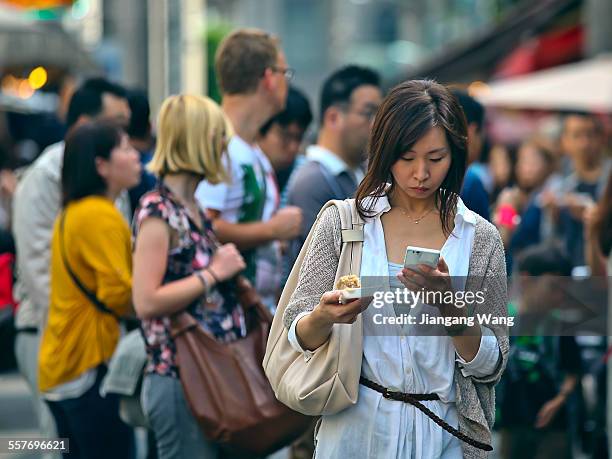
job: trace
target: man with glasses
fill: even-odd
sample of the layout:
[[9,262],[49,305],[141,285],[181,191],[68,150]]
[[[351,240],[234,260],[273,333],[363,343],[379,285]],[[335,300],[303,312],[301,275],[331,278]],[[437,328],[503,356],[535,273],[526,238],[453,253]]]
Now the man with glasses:
[[285,266],[290,270],[310,230],[321,207],[330,199],[343,199],[352,197],[364,175],[363,167],[366,157],[366,148],[375,114],[382,101],[379,75],[371,69],[350,65],[335,72],[325,81],[322,89],[320,105],[320,128],[317,144],[309,147],[306,152],[306,162],[299,168],[295,168],[288,185],[288,204],[297,206],[303,210],[303,220],[300,236],[291,242]]
[[289,68],[277,38],[263,31],[255,29],[242,29],[234,32],[223,40],[215,57],[217,79],[223,96],[222,107],[232,126],[234,133],[228,144],[230,182],[213,185],[203,180],[196,192],[196,197],[211,219],[217,235],[222,243],[234,243],[240,250],[247,264],[244,274],[252,281],[265,304],[274,311],[281,283],[280,241],[294,239],[300,232],[302,214],[299,208],[293,206],[278,210],[280,197],[272,165],[256,143],[261,127],[272,117],[282,111],[285,107],[288,90],[288,80],[293,74],[293,69]]

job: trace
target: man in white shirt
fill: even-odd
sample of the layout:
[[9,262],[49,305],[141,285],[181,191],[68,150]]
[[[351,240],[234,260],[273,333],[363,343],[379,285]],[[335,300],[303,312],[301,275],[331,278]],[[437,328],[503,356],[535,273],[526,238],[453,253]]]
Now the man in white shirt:
[[228,144],[228,151],[231,176],[230,183],[212,185],[204,180],[196,192],[196,197],[212,220],[215,232],[222,243],[233,242],[240,249],[247,264],[245,274],[254,284],[265,303],[274,311],[281,281],[280,253],[278,241],[292,239],[299,233],[301,225],[301,210],[292,206],[278,210],[280,197],[273,169],[268,159],[255,143],[260,129],[270,118],[284,109],[288,88],[287,80],[292,76],[293,71],[288,66],[277,39],[262,31],[254,29],[243,29],[233,33],[222,42],[216,56],[216,69],[218,80],[223,96],[222,107],[234,129],[234,135]]
[[331,199],[344,199],[352,197],[364,176],[362,167],[365,160],[367,144],[375,114],[382,100],[379,75],[371,69],[351,65],[334,72],[324,83],[321,94],[320,113],[321,125],[317,143],[306,150],[306,160],[301,167],[296,166],[288,185],[288,204],[298,206],[303,212],[304,218],[299,237],[292,241],[286,258],[288,271],[290,270],[322,206]]
[[[61,208],[61,173],[63,161],[64,141],[48,146],[29,168],[17,186],[13,203],[13,230],[17,254],[18,285],[15,290],[20,303],[16,316],[15,324],[17,332],[15,351],[19,370],[27,381],[33,394],[42,434],[48,439],[56,436],[53,420],[45,403],[40,398],[37,379],[39,338],[45,324],[49,300],[50,278],[51,239],[54,222]],[[71,98],[66,121],[68,129],[85,122],[102,119],[114,121],[125,126],[129,123],[130,111],[124,88],[101,78],[93,78],[84,82]],[[129,201],[127,194],[116,204],[128,219]],[[47,455],[43,457],[60,457],[57,455]]]

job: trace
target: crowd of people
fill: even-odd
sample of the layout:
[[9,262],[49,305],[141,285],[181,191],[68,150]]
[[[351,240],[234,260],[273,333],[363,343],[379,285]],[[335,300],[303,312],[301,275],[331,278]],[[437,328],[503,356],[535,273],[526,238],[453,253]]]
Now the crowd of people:
[[[606,154],[606,134],[597,116],[583,112],[563,113],[559,139],[534,136],[515,146],[490,145],[485,109],[466,93],[428,80],[406,81],[385,93],[377,70],[355,65],[341,67],[322,82],[316,128],[307,95],[289,84],[294,72],[277,38],[261,30],[245,29],[232,32],[218,47],[215,63],[222,104],[200,95],[177,94],[164,100],[153,130],[146,93],[126,89],[101,77],[84,80],[72,96],[67,113],[65,139],[46,148],[10,190],[14,247],[7,243],[3,251],[16,253],[16,355],[18,367],[32,391],[41,432],[46,438],[70,438],[70,458],[133,458],[139,446],[123,412],[121,394],[102,389],[126,330],[141,344],[146,361],[137,364],[133,395],[139,399],[149,435],[148,458],[245,457],[204,436],[185,396],[173,322],[173,315],[186,310],[215,340],[226,344],[246,337],[250,324],[233,290],[238,273],[249,281],[272,316],[289,277],[298,276],[297,286],[274,320],[282,322],[290,346],[308,361],[339,326],[363,319],[361,383],[355,404],[337,413],[322,413],[320,422],[282,452],[289,457],[337,457],[483,457],[492,443],[493,424],[500,432],[502,457],[569,457],[580,448],[596,457],[606,457],[605,366],[587,366],[580,341],[572,336],[512,336],[504,325],[451,326],[436,336],[418,336],[405,331],[382,336],[373,329],[367,298],[342,303],[336,284],[345,231],[337,207],[323,208],[328,201],[350,199],[361,222],[362,257],[358,277],[387,277],[391,288],[435,290],[455,279],[479,278],[487,297],[475,312],[518,316],[559,301],[554,292],[541,290],[540,276],[609,275],[612,243],[612,162]],[[407,244],[441,250],[437,266],[413,269],[403,266]],[[584,402],[581,378],[591,371],[599,400],[594,408]],[[436,396],[421,399],[431,414],[390,397],[388,392]],[[457,316],[457,308],[421,304],[414,314]],[[519,297],[508,298],[507,276],[523,281]],[[608,346],[604,338],[591,349],[601,360]],[[305,134],[315,128],[316,143],[304,146]]]

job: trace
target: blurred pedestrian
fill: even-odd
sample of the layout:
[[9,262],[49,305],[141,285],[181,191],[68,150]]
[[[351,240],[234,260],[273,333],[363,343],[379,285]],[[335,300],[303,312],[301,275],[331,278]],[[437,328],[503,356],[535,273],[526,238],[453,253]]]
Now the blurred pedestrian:
[[241,338],[246,334],[244,313],[236,301],[227,300],[219,291],[219,283],[226,281],[245,268],[245,263],[234,244],[228,244],[218,247],[210,220],[206,217],[195,198],[196,187],[204,177],[212,185],[228,179],[222,157],[231,130],[220,108],[210,99],[198,96],[181,95],[168,98],[162,106],[159,117],[159,135],[155,153],[149,169],[160,177],[156,189],[145,194],[136,213],[133,226],[135,241],[134,264],[134,301],[136,312],[142,320],[142,329],[146,342],[148,362],[146,366],[142,392],[143,409],[155,434],[160,459],[218,458],[220,453],[218,446],[205,438],[186,401],[180,379],[180,363],[176,359],[176,347],[170,332],[170,316],[186,309],[209,332],[219,340],[225,342]]
[[484,140],[484,133],[485,111],[483,106],[473,98],[463,91],[454,91],[453,94],[458,100],[464,112],[466,118],[468,129],[467,135],[468,149],[468,156],[467,160],[468,168],[465,175],[461,192],[461,198],[468,208],[490,221],[490,193],[492,189],[493,180],[490,172],[487,166],[480,162]]
[[584,221],[585,225],[584,239],[585,237],[585,258],[591,270],[592,276],[604,276],[612,272],[606,267],[606,263],[611,258],[612,242],[612,169],[608,178],[608,183],[598,203],[588,208],[585,212]]
[[497,144],[491,147],[488,160],[488,166],[493,183],[493,191],[490,197],[490,201],[494,203],[502,190],[509,186],[513,180],[513,161],[509,150],[505,145]]
[[[482,325],[465,321],[467,308],[415,304],[413,311],[422,321],[427,313],[443,317],[453,323],[437,332],[422,333],[421,325],[410,325],[407,331],[395,322],[389,322],[391,329],[385,329],[376,318],[383,309],[367,308],[370,299],[357,299],[339,305],[340,293],[334,285],[342,239],[340,215],[333,205],[324,211],[313,230],[312,237],[299,272],[297,285],[284,312],[284,323],[292,347],[309,359],[312,352],[333,352],[334,347],[323,347],[337,326],[350,327],[362,313],[363,349],[353,349],[363,353],[362,366],[354,371],[361,376],[357,403],[337,413],[323,415],[317,434],[315,457],[320,458],[346,458],[485,457],[491,441],[490,429],[494,413],[494,387],[504,368],[508,350],[507,328],[502,325]],[[371,134],[368,171],[356,194],[355,209],[364,221],[360,272],[353,275],[387,280],[391,288],[431,291],[450,289],[450,276],[465,281],[468,271],[482,282],[478,288],[486,294],[482,304],[473,304],[475,313],[506,317],[506,281],[502,241],[494,226],[467,208],[458,196],[466,165],[467,150],[466,139],[467,129],[460,106],[447,88],[429,80],[406,81],[392,89],[377,112]],[[435,268],[421,265],[414,269],[404,268],[404,255],[408,244],[441,250],[441,259]],[[400,401],[417,398],[427,407],[427,411]],[[385,305],[394,319],[401,305],[392,301]],[[464,436],[463,443],[449,426],[458,429]],[[456,288],[473,288],[453,282]]]
[[322,87],[320,105],[320,127],[317,144],[308,147],[306,151],[306,162],[295,171],[288,184],[288,204],[298,206],[302,211],[304,216],[298,237],[290,242],[290,248],[287,255],[287,266],[291,268],[312,226],[319,211],[328,200],[335,199],[345,199],[353,196],[364,175],[363,167],[366,159],[366,149],[374,118],[382,99],[379,75],[371,69],[353,65],[349,65],[334,72],[326,79]]
[[612,172],[611,170],[606,188],[598,203],[586,210],[584,219],[585,227],[585,258],[591,270],[591,275],[596,283],[601,279],[605,280],[604,287],[607,283],[608,299],[608,320],[607,327],[608,333],[607,350],[602,360],[607,370],[604,375],[607,379],[606,386],[606,396],[607,404],[605,408],[608,437],[607,442],[608,452],[612,451],[612,435],[609,434],[612,423],[612,366],[610,362],[612,351],[612,310],[612,268]]
[[612,165],[612,161],[604,156],[604,139],[602,127],[594,115],[580,112],[565,114],[561,139],[561,147],[571,160],[571,173],[563,180],[557,205],[560,209],[558,227],[558,232],[561,236],[570,259],[575,267],[585,265],[584,219],[586,209],[593,205],[602,196]]
[[515,168],[516,184],[503,190],[496,201],[493,221],[498,228],[506,249],[507,271],[512,274],[513,257],[522,250],[530,246],[539,244],[543,240],[542,229],[543,208],[541,201],[541,196],[547,179],[554,170],[555,161],[553,153],[549,150],[545,144],[535,139],[522,143],[517,152],[517,162]]
[[[52,418],[45,403],[40,398],[38,388],[38,354],[40,339],[40,331],[45,326],[49,300],[49,282],[51,259],[51,244],[53,225],[62,205],[61,192],[61,173],[65,146],[63,141],[48,147],[28,169],[20,181],[15,192],[13,207],[13,232],[17,253],[16,263],[18,280],[14,290],[20,302],[15,321],[17,332],[15,351],[19,369],[32,391],[35,409],[43,438],[57,438]],[[120,86],[103,79],[95,78],[85,81],[73,95],[68,109],[67,124],[69,129],[93,120],[111,120],[125,126],[129,123],[130,112],[124,89]],[[118,200],[118,206],[124,212],[130,208],[125,192]]]
[[[502,430],[502,458],[507,459],[517,459],[526,457],[560,459],[573,457],[567,403],[575,388],[582,370],[580,352],[574,336],[556,336],[534,328],[529,335],[511,337],[510,353],[506,370],[502,379],[498,404],[500,412],[499,426]],[[572,265],[559,248],[545,244],[529,247],[518,258],[517,263],[520,274],[521,289],[516,326],[523,320],[528,320],[531,315],[543,316],[564,300],[561,288],[550,288],[555,282],[564,283],[571,274]]]
[[225,38],[218,49],[215,59],[216,72],[223,95],[222,107],[232,126],[234,133],[229,142],[228,149],[230,169],[230,181],[213,184],[206,180],[197,188],[196,197],[213,221],[214,228],[221,242],[232,242],[239,248],[247,264],[245,275],[253,284],[265,303],[271,310],[275,309],[281,282],[281,258],[279,241],[293,239],[299,232],[302,218],[301,211],[295,207],[287,207],[279,210],[280,195],[272,165],[256,143],[261,127],[273,116],[281,112],[285,107],[289,80],[294,72],[288,65],[278,39],[263,31],[252,29],[242,29],[234,32]]
[[70,439],[70,453],[63,455],[67,458],[132,458],[134,453],[133,431],[119,419],[117,395],[109,395],[104,398],[99,394],[100,385],[120,335],[119,317],[131,312],[131,244],[129,227],[114,203],[120,193],[138,183],[141,171],[138,153],[130,145],[127,134],[113,124],[88,123],[74,128],[67,134],[62,171],[62,211],[54,225],[51,251],[49,318],[42,334],[39,359],[39,388],[53,415],[59,437]]
[[132,210],[136,209],[141,196],[155,187],[156,181],[155,176],[144,168],[152,158],[155,145],[155,139],[152,132],[150,117],[150,108],[147,95],[145,91],[137,90],[132,90],[127,92],[127,98],[131,113],[130,122],[127,128],[127,132],[130,138],[130,143],[139,153],[142,166],[142,173],[140,183],[135,187],[129,190],[130,206]]
[[4,253],[11,248],[14,255],[14,247],[7,247],[4,241],[8,238],[12,241],[10,234],[11,227],[12,207],[12,203],[17,184],[17,177],[15,173],[16,162],[9,153],[8,147],[0,144],[0,253]]
[[257,144],[266,155],[275,171],[280,194],[283,195],[301,147],[304,135],[312,120],[312,114],[308,100],[304,94],[296,88],[289,87],[285,110],[276,115],[260,128]]

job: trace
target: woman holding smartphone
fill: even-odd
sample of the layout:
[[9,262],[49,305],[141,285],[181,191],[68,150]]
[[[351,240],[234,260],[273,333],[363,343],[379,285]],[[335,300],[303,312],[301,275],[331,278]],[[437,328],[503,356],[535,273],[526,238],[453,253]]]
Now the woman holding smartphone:
[[[316,437],[316,454],[317,459],[335,457],[436,458],[485,457],[491,443],[491,430],[494,418],[494,388],[505,366],[508,350],[507,329],[501,325],[455,325],[436,331],[424,331],[415,326],[380,329],[373,318],[375,314],[399,315],[401,304],[389,304],[380,309],[368,308],[365,298],[339,304],[341,294],[333,285],[341,248],[340,215],[333,205],[320,216],[301,268],[299,281],[285,311],[284,320],[292,347],[306,354],[316,351],[328,339],[335,324],[352,324],[359,313],[363,316],[363,352],[359,396],[356,404],[336,414],[323,416]],[[452,317],[459,324],[466,316],[483,315],[506,317],[506,274],[502,241],[495,227],[466,207],[458,196],[466,167],[466,121],[459,104],[445,87],[431,81],[408,81],[391,90],[377,113],[370,138],[368,171],[356,194],[356,208],[365,222],[361,272],[354,274],[388,280],[387,288],[407,288],[414,291],[450,293],[466,290],[483,290],[484,301],[464,307],[452,303],[417,304],[409,313]],[[441,251],[437,266],[403,267],[404,257],[408,245]],[[425,410],[392,398],[416,398]]]

